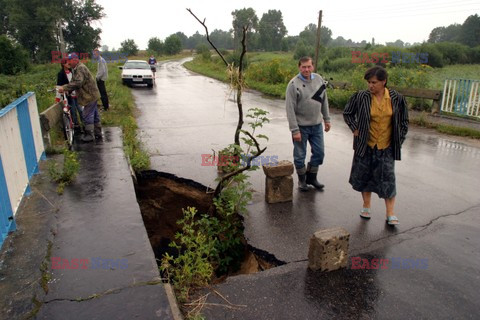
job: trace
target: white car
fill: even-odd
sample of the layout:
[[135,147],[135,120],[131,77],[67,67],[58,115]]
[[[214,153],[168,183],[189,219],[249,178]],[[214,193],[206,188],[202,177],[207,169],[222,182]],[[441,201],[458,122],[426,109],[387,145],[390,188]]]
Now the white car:
[[127,85],[140,84],[146,84],[149,88],[153,87],[154,79],[154,75],[150,65],[146,61],[140,60],[129,60],[119,69],[122,69],[121,78],[122,76],[122,83]]

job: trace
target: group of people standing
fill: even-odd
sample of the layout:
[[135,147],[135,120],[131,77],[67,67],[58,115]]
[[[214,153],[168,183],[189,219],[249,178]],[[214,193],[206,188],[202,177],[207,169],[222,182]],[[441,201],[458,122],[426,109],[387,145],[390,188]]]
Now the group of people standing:
[[[349,181],[353,189],[361,193],[363,204],[359,212],[361,218],[370,219],[371,198],[372,192],[384,199],[386,208],[386,224],[393,226],[399,224],[399,220],[394,211],[396,192],[396,185],[394,168],[396,160],[401,160],[401,147],[405,139],[408,129],[408,110],[405,98],[396,91],[387,88],[388,75],[386,70],[379,65],[366,70],[364,77],[368,84],[368,90],[359,91],[351,96],[343,112],[344,120],[352,132],[354,153]],[[323,190],[325,186],[317,180],[318,168],[323,162],[325,156],[323,131],[329,132],[332,126],[329,111],[326,82],[319,74],[315,73],[311,57],[303,57],[298,61],[299,74],[289,81],[286,91],[286,110],[294,148],[293,152],[294,164],[298,177],[298,186],[301,191],[308,191],[310,185],[319,190]],[[311,157],[306,166],[307,141],[311,148]]]
[[[108,77],[108,71],[105,59],[101,55],[98,49],[93,51],[93,57],[98,63],[96,78],[95,79],[89,70],[79,59],[78,55],[74,53],[69,54],[67,58],[61,61],[62,67],[57,76],[58,94],[67,93],[68,102],[71,108],[72,119],[76,128],[80,129],[82,121],[84,125],[83,134],[81,138],[82,142],[91,142],[102,137],[101,120],[97,105],[98,99],[101,99],[104,111],[109,110],[109,102],[108,95],[106,91],[105,82]],[[58,102],[61,97],[57,97]]]

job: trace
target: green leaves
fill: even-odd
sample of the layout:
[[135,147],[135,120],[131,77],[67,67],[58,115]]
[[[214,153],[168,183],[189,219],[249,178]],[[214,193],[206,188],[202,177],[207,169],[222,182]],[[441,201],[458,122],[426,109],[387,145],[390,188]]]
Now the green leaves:
[[54,182],[58,183],[57,192],[63,195],[64,187],[70,183],[74,180],[80,168],[80,166],[77,153],[69,150],[66,147],[63,152],[64,157],[63,166],[62,170],[58,169],[58,164],[53,160],[49,162],[49,166],[48,170],[51,177]]
[[173,282],[173,285],[179,294],[180,300],[185,301],[193,288],[207,285],[213,274],[214,269],[213,265],[215,254],[215,245],[217,241],[210,230],[211,223],[206,215],[200,219],[196,218],[197,208],[187,207],[187,209],[183,209],[184,217],[176,223],[182,227],[182,232],[178,232],[175,236],[176,241],[172,241],[169,246],[178,250],[179,254],[176,258],[165,252],[160,269],[168,274]]

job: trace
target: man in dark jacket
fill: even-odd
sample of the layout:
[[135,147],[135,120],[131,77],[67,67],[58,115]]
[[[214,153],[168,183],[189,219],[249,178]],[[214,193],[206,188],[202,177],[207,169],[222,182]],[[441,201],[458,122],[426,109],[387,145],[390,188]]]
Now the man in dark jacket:
[[73,76],[71,82],[60,87],[58,92],[62,93],[65,91],[71,91],[75,90],[77,93],[78,104],[84,106],[83,115],[85,126],[85,133],[81,139],[85,142],[90,142],[94,140],[94,138],[102,138],[100,117],[97,106],[97,101],[100,97],[100,95],[96,82],[94,78],[86,66],[80,62],[76,54],[69,54],[68,59],[68,64],[73,72]]

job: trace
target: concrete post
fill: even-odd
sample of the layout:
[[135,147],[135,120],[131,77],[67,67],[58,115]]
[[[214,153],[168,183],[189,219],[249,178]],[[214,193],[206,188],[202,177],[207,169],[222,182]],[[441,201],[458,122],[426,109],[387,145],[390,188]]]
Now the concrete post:
[[331,271],[346,267],[348,263],[348,252],[349,238],[350,234],[344,228],[338,227],[316,231],[310,240],[309,252],[308,254],[309,262],[308,267],[313,270]]
[[293,179],[291,175],[293,174],[294,170],[293,164],[290,161],[284,160],[281,161],[267,164],[262,166],[263,170],[266,175],[265,199],[268,203],[272,203],[285,202],[292,201],[293,197]]

